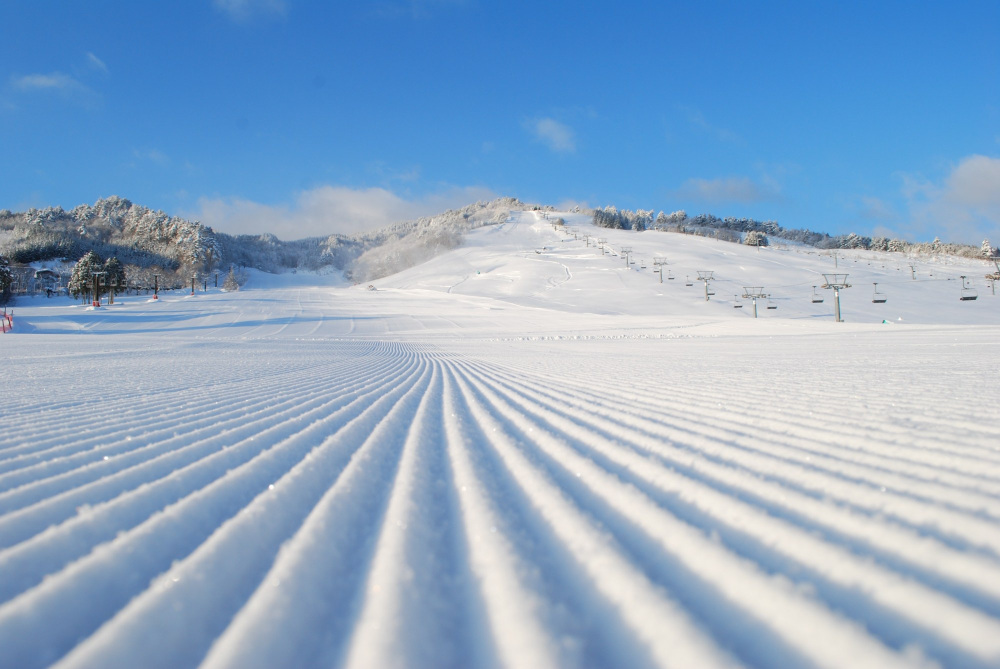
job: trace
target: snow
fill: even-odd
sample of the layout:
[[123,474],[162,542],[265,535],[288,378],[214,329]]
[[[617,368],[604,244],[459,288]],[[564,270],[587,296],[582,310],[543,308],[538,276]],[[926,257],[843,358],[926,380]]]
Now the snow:
[[[0,462],[0,665],[13,667],[542,666],[1000,666],[1000,382],[1000,302],[982,278],[993,266],[977,260],[841,251],[836,257],[796,245],[753,248],[679,234],[595,229],[582,216],[558,212],[577,233],[608,238],[608,252],[632,245],[636,265],[558,229],[540,212],[514,212],[507,223],[473,231],[461,248],[383,279],[356,287],[334,275],[253,273],[243,290],[117,297],[115,305],[89,309],[65,298],[23,299],[14,309],[14,331],[0,336],[4,370]],[[734,294],[761,285],[778,309],[749,306],[734,310]],[[823,272],[849,273],[837,324]],[[684,283],[706,269],[715,273],[709,302],[702,282]],[[959,301],[964,274],[979,292],[977,301]],[[667,257],[662,284],[652,258]],[[871,303],[874,281],[889,301]]]

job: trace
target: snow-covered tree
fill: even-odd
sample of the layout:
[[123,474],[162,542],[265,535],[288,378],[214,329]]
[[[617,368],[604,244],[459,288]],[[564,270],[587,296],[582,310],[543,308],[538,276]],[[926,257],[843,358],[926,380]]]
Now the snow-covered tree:
[[231,292],[238,291],[239,289],[239,283],[234,268],[231,267],[224,281],[223,290]]
[[104,270],[106,273],[106,288],[109,296],[109,300],[113,305],[114,297],[117,293],[126,291],[127,281],[126,273],[124,268],[116,257],[110,257],[104,264]]
[[637,210],[632,218],[632,229],[636,231],[642,231],[651,228],[653,224],[653,210],[642,210]]
[[907,243],[901,240],[895,238],[890,240],[887,245],[887,250],[890,252],[897,252],[902,253],[907,251],[908,245]]
[[11,287],[13,280],[13,276],[9,265],[9,261],[5,256],[0,256],[0,304],[6,304],[10,296]]
[[75,297],[80,297],[85,301],[92,295],[94,282],[93,279],[93,272],[104,271],[103,263],[98,255],[94,251],[90,251],[79,260],[74,268],[67,287],[71,295]]
[[746,231],[743,241],[745,245],[756,246],[768,246],[768,240],[766,234],[760,231],[755,230]]
[[667,216],[669,223],[675,225],[682,225],[687,218],[687,214],[685,210],[678,210],[673,212]]
[[988,239],[984,239],[981,246],[981,251],[984,257],[990,258],[994,257],[998,255],[998,250],[993,248]]

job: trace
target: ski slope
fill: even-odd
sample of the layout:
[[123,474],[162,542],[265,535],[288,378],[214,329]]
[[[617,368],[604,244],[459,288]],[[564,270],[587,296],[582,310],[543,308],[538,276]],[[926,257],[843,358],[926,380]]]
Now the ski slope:
[[[474,231],[460,249],[363,287],[332,277],[256,274],[242,291],[120,298],[99,310],[57,299],[23,300],[15,309],[13,333],[0,335],[4,394],[0,440],[0,667],[575,667],[855,667],[1000,667],[1000,301],[981,280],[990,267],[975,261],[844,252],[837,259],[803,247],[752,248],[669,233],[599,230],[563,213],[576,232],[609,238],[604,252],[533,212],[513,213],[508,223]],[[830,271],[847,272],[852,286],[840,292],[844,323],[834,323],[831,291],[813,290]],[[763,286],[776,310],[739,299],[743,286]],[[962,274],[974,278],[979,300],[959,301]],[[707,269],[715,272],[707,302],[704,283],[684,281]],[[617,253],[626,244],[634,248],[635,266]],[[874,281],[889,300],[871,303]],[[666,257],[662,284],[651,263]]]

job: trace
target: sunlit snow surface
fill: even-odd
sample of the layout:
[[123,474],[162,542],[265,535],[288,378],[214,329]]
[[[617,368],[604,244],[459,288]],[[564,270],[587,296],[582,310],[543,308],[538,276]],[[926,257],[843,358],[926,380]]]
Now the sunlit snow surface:
[[[635,266],[554,228],[537,213],[473,232],[462,249],[375,283],[375,291],[318,276],[255,274],[243,291],[127,297],[97,311],[63,300],[23,300],[14,308],[15,333],[0,335],[3,394],[0,439],[0,667],[288,667],[661,666],[998,667],[1000,658],[1000,304],[981,277],[993,268],[981,262],[844,252],[837,260],[806,247],[756,249],[678,234],[597,230],[569,217],[579,231],[635,248]],[[839,325],[821,272],[849,272]],[[776,310],[737,299],[744,285],[763,286]],[[962,273],[975,283],[979,300],[960,302]],[[710,302],[701,282],[685,283],[707,269],[715,272]],[[653,271],[653,257],[667,257],[663,283]],[[873,281],[889,301],[872,304]]]

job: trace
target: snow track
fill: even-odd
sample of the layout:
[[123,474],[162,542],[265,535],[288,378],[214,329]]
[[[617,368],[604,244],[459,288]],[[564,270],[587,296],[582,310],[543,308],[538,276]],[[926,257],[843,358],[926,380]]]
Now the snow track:
[[[906,390],[907,375],[892,357],[852,380],[831,354],[820,353],[809,382],[795,380],[796,339],[722,349],[713,340],[627,340],[612,349],[602,342],[495,342],[491,346],[393,341],[213,341],[189,345],[211,382],[159,390],[122,404],[100,383],[86,404],[59,406],[57,421],[30,419],[41,407],[24,401],[7,411],[0,466],[0,637],[4,666],[422,666],[910,666],[930,659],[948,666],[989,667],[1000,663],[1000,430],[957,399],[972,368],[944,332],[925,340],[938,354],[924,374],[937,376],[941,397]],[[124,379],[153,363],[152,353],[110,358],[108,374]],[[894,387],[893,402],[859,392],[874,382]],[[770,359],[768,365],[745,364],[749,349]]]

